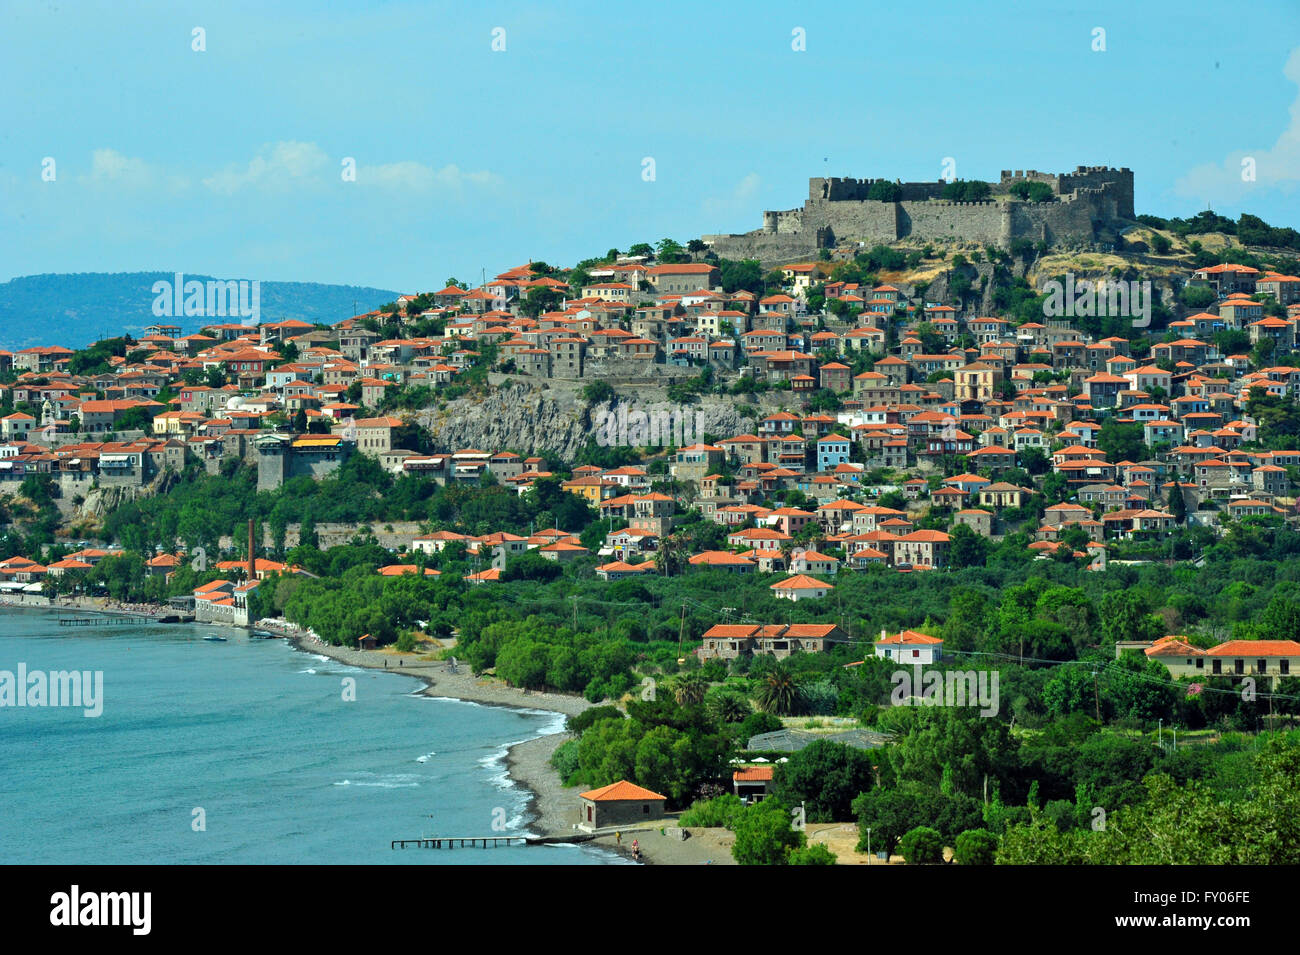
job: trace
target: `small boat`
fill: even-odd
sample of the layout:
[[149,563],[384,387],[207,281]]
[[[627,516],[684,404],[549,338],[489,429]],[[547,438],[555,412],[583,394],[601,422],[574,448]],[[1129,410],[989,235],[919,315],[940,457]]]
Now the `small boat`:
[[274,634],[269,631],[263,630],[253,630],[251,634],[252,638],[259,639],[269,639],[274,637]]
[[203,637],[203,641],[214,642],[227,642],[227,637],[215,634],[211,634]]

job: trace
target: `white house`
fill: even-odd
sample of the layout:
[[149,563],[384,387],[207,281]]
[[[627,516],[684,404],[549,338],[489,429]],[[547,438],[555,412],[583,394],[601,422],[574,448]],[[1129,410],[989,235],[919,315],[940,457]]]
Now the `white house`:
[[776,597],[796,601],[803,599],[814,599],[826,596],[833,586],[806,575],[800,574],[770,585]]
[[882,629],[881,639],[874,644],[876,657],[893,660],[900,663],[928,665],[940,661],[942,657],[942,639],[909,630],[902,631],[896,634],[888,635]]

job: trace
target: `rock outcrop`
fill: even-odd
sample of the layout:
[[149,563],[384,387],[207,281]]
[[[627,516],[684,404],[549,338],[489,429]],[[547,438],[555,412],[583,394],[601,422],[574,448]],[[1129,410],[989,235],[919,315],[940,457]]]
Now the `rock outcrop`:
[[738,411],[735,397],[704,395],[690,405],[671,403],[661,389],[637,387],[634,394],[619,394],[614,400],[592,404],[585,401],[579,389],[551,381],[534,384],[517,382],[511,387],[497,390],[485,398],[467,397],[452,401],[443,408],[428,408],[417,413],[416,421],[431,433],[435,446],[446,449],[472,448],[489,451],[509,449],[525,455],[549,451],[569,462],[591,439],[597,439],[610,413],[617,417],[621,407],[662,417],[687,411],[693,426],[698,421],[699,436],[708,433],[720,438],[753,429],[755,422]]

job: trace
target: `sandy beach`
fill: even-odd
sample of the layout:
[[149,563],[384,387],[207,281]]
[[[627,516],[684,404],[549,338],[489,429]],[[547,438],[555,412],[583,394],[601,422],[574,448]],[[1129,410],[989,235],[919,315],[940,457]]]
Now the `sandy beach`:
[[[451,673],[449,662],[422,659],[428,653],[399,653],[391,649],[363,651],[331,645],[302,630],[261,620],[257,625],[285,637],[299,650],[323,655],[347,664],[369,668],[381,668],[425,680],[424,694],[488,704],[541,710],[574,715],[594,705],[579,696],[514,689],[493,678],[473,675],[466,663],[459,664],[457,673]],[[584,787],[565,787],[549,761],[553,751],[571,735],[560,732],[517,743],[507,751],[507,771],[514,782],[531,793],[526,825],[530,832],[545,835],[571,834],[579,818],[578,795]],[[734,837],[726,830],[693,829],[684,841],[665,833],[676,825],[675,814],[637,829],[627,829],[620,840],[613,834],[599,836],[592,842],[631,860],[631,840],[638,840],[643,864],[735,864],[729,849]]]
[[[362,651],[328,644],[305,631],[264,622],[258,624],[286,638],[294,647],[304,652],[317,653],[346,664],[373,669],[383,669],[420,679],[425,683],[424,694],[485,704],[557,712],[571,717],[594,705],[575,695],[531,691],[510,687],[500,680],[473,674],[468,665],[461,663],[453,673],[449,662],[423,659],[428,653],[401,653],[390,649]],[[506,762],[509,777],[530,794],[526,828],[539,835],[570,834],[579,817],[577,795],[581,787],[565,787],[549,761],[552,754],[571,734],[560,732],[517,743],[508,750]]]

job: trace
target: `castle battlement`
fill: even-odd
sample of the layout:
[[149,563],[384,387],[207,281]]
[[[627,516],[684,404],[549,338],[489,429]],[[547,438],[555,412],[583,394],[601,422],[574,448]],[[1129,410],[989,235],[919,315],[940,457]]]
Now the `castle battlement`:
[[[948,181],[941,179],[930,182],[904,182],[881,177],[810,177],[806,202],[798,209],[763,212],[763,227],[742,237],[711,237],[719,255],[761,257],[770,250],[772,259],[804,254],[845,241],[891,243],[907,238],[1001,245],[1005,248],[1018,239],[1112,248],[1122,228],[1135,218],[1133,172],[1127,167],[1079,165],[1069,173],[1049,173],[1031,169],[1001,170],[988,199],[971,201],[942,199]],[[1051,187],[1052,200],[1032,202],[1013,195],[1011,189],[1021,182],[1039,182]],[[867,196],[874,185],[891,183],[893,198],[883,200]]]

